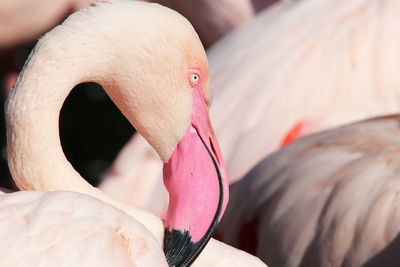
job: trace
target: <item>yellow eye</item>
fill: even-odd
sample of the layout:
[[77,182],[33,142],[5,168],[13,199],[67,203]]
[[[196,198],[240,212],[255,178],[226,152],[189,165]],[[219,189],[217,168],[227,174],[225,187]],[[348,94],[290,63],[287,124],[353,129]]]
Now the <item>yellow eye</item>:
[[195,85],[198,84],[199,80],[200,82],[200,78],[198,74],[192,73],[194,74],[191,74],[190,78],[190,82]]

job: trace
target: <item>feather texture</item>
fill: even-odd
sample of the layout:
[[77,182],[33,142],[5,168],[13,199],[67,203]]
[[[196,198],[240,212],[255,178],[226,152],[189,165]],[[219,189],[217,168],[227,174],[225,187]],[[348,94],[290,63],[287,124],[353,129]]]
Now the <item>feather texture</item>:
[[400,243],[396,238],[400,231],[400,182],[399,178],[400,162],[400,115],[369,120],[308,136],[293,143],[264,159],[244,178],[233,187],[228,208],[219,228],[227,242],[234,245],[239,245],[241,230],[247,225],[257,220],[257,239],[253,242],[258,242],[257,255],[271,266],[360,266],[367,263],[371,266],[393,266],[400,261],[398,251],[390,247]]

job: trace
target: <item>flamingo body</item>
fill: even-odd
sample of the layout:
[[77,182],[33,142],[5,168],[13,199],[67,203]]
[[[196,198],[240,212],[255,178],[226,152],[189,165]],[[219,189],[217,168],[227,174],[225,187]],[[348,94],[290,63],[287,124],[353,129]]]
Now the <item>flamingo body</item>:
[[399,244],[398,235],[400,231],[399,195],[400,185],[398,173],[400,162],[400,116],[396,115],[363,121],[305,137],[268,156],[231,189],[232,198],[219,229],[227,243],[240,247],[242,230],[248,225],[255,227],[254,236],[247,236],[256,246],[255,254],[271,266],[396,266],[400,260],[397,248]]
[[134,220],[130,216],[118,209],[99,200],[86,195],[72,192],[36,192],[20,192],[0,195],[0,233],[3,239],[0,246],[1,252],[1,266],[8,266],[142,266],[167,266],[162,250],[158,243],[142,224]]

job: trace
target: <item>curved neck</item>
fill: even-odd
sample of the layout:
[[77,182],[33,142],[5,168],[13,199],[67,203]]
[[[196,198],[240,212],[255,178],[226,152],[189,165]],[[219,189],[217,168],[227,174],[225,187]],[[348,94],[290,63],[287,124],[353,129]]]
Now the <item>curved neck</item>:
[[[88,27],[81,27],[79,14],[74,14],[61,26],[57,27],[42,38],[35,47],[16,82],[7,102],[6,109],[8,155],[10,170],[14,180],[18,187],[23,190],[69,190],[87,192],[93,189],[75,170],[66,158],[63,152],[59,136],[59,114],[65,100],[75,85],[84,82],[95,82],[101,85],[128,119],[132,122],[135,118],[132,114],[136,112],[135,108],[126,105],[127,99],[135,102],[137,97],[125,95],[130,83],[135,84],[136,80],[131,76],[128,84],[126,80],[127,72],[126,61],[123,56],[128,51],[126,47],[121,48],[110,45],[108,36],[101,35],[102,30],[101,26],[94,22],[94,26]],[[128,55],[130,60],[135,61],[137,53],[132,52]],[[104,31],[113,36],[113,31]],[[136,65],[132,65],[128,69],[134,69]],[[133,91],[141,91],[136,89],[128,88]]]
[[[59,138],[59,114],[64,101],[75,85],[86,80],[85,76],[79,73],[87,73],[88,66],[76,60],[66,60],[62,63],[56,60],[44,60],[44,55],[51,56],[51,50],[45,48],[35,55],[35,51],[20,76],[9,98],[6,111],[8,153],[10,170],[14,180],[19,188],[23,190],[63,190],[86,191],[91,187],[75,170],[65,157]],[[68,58],[68,53],[62,53],[64,57]]]

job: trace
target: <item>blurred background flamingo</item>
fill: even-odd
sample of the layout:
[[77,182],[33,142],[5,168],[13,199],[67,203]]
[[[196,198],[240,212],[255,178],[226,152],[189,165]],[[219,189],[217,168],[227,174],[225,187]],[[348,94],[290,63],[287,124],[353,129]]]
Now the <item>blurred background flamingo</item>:
[[2,1],[0,8],[0,49],[11,48],[24,43],[30,42],[46,32],[56,25],[60,23],[68,14],[87,6],[96,1],[93,0],[58,0],[49,2],[44,0],[25,1],[21,0],[16,0],[14,1]]
[[[399,121],[399,116],[390,116],[365,121],[306,137],[267,157],[234,186],[231,192],[231,199],[226,216],[219,228],[223,240],[231,244],[245,249],[258,255],[271,266],[397,266],[399,261],[397,250],[399,243],[398,239],[399,227],[397,195],[398,142],[397,138]],[[345,108],[342,114],[351,116],[352,108],[358,108],[361,115],[362,106],[385,114],[398,111],[398,90],[400,86],[400,79],[392,72],[399,68],[399,62],[391,57],[398,53],[398,47],[391,44],[398,43],[396,29],[400,29],[400,18],[395,15],[400,9],[400,3],[396,1],[358,1],[354,0],[341,4],[335,3],[338,19],[354,22],[348,32],[353,37],[348,41],[358,40],[366,44],[361,47],[349,42],[348,53],[353,52],[349,68],[341,68],[342,72],[347,71],[350,79],[359,76],[361,88],[356,96],[350,89],[346,92],[347,97],[338,102],[333,95],[329,100]],[[321,25],[334,16],[330,11],[322,16],[316,11],[314,15],[324,20]],[[322,1],[310,1],[315,11]],[[336,81],[327,79],[329,85],[337,85]],[[371,75],[361,75],[365,70],[370,71]],[[369,58],[365,55],[371,55],[370,61],[361,61]],[[346,25],[336,22],[342,29]],[[310,96],[307,106],[314,100]],[[388,49],[380,50],[387,43]],[[341,87],[335,87],[338,94]]]
[[223,220],[219,228],[223,241],[256,254],[270,266],[283,266],[287,267],[304,266],[398,266],[400,256],[398,252],[400,227],[399,204],[400,184],[398,171],[400,166],[400,115],[381,117],[348,125],[305,137],[270,155],[262,161],[231,189],[231,200]]

